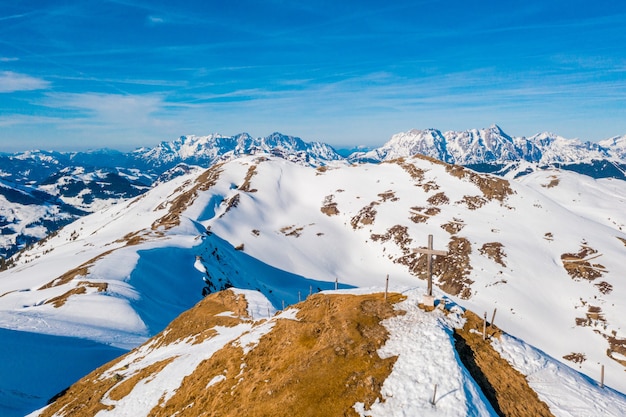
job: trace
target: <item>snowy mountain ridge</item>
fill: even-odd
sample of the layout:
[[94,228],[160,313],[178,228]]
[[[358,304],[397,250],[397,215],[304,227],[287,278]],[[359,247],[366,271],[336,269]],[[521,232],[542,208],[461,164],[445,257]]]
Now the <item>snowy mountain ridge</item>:
[[[626,291],[621,275],[626,249],[626,214],[621,209],[626,201],[626,182],[610,179],[596,179],[557,169],[535,172],[511,181],[419,156],[376,164],[348,165],[340,161],[315,168],[260,153],[217,164],[205,171],[187,171],[137,197],[82,218],[13,258],[12,267],[0,273],[0,327],[12,332],[64,337],[58,343],[70,352],[75,345],[89,340],[101,349],[131,349],[165,328],[169,322],[198,302],[204,293],[233,288],[257,291],[264,296],[258,310],[279,310],[321,290],[381,288],[388,273],[393,289],[424,292],[426,259],[411,250],[425,245],[428,234],[434,235],[435,248],[448,250],[449,256],[434,258],[435,296],[478,313],[497,309],[496,322],[501,329],[552,356],[552,360],[597,380],[600,365],[606,366],[607,386],[626,393],[623,376],[626,365],[626,342],[623,301]],[[64,388],[48,378],[39,378],[41,386],[25,383],[12,373],[1,377],[0,392],[9,393],[19,386],[19,392],[7,395],[10,403],[33,395],[35,405]],[[71,353],[94,369],[101,361]],[[40,350],[23,360],[41,363]],[[24,358],[24,348],[4,353]]]
[[585,142],[575,139],[569,139],[550,133],[542,133],[527,137],[510,137],[497,124],[485,129],[472,129],[464,131],[452,131],[442,132],[436,129],[412,130],[393,135],[391,139],[381,147],[368,152],[356,153],[348,158],[352,161],[364,161],[377,162],[420,154],[426,155],[445,162],[460,165],[468,165],[490,163],[504,163],[514,161],[526,161],[544,165],[572,163],[588,163],[594,160],[608,159],[626,163],[624,150],[626,139],[619,137],[603,141],[599,143]]

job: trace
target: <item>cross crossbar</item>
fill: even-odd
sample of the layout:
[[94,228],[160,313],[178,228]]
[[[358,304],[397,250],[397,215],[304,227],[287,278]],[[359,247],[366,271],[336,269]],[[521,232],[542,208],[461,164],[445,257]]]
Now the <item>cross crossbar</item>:
[[432,256],[435,255],[444,256],[448,255],[448,251],[436,250],[433,249],[433,235],[428,235],[428,248],[420,248],[412,249],[413,253],[419,253],[427,255],[427,267],[428,287],[427,294],[429,297],[432,296]]

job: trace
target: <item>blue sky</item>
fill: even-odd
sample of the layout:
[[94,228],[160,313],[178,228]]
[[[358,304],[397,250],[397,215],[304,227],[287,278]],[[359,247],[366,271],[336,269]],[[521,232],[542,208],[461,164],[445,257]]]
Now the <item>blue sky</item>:
[[33,149],[80,150],[107,147],[123,150],[149,146],[187,134],[242,133],[264,136],[276,131],[338,146],[381,145],[396,132],[434,127],[443,131],[486,127],[496,123],[514,137],[549,131],[568,137],[594,141],[626,133],[626,2],[620,1],[389,1],[229,1],[93,0],[79,1],[17,0],[0,2],[0,152]]

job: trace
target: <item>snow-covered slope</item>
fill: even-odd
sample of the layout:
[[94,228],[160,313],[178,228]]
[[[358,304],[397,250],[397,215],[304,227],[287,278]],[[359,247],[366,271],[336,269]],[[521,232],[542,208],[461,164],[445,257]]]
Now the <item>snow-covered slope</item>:
[[496,323],[504,330],[597,380],[601,364],[606,366],[606,385],[625,393],[626,336],[624,330],[626,286],[621,278],[626,251],[624,207],[626,184],[622,181],[592,180],[570,172],[556,171],[530,174],[518,182],[485,175],[424,157],[352,166],[340,162],[314,168],[259,153],[217,165],[203,173],[191,172],[159,185],[135,199],[84,217],[14,259],[14,266],[0,274],[0,328],[75,337],[127,349],[162,330],[171,320],[200,300],[204,286],[210,291],[231,287],[261,291],[275,310],[297,302],[313,292],[339,288],[382,286],[388,273],[392,285],[425,289],[425,258],[411,251],[426,244],[428,234],[434,235],[435,249],[447,249],[450,255],[434,259],[435,292],[478,313],[497,309]]

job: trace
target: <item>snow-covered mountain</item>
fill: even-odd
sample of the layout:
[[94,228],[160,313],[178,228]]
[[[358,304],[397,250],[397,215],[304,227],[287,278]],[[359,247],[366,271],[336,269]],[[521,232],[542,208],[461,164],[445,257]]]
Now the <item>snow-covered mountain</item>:
[[467,166],[484,171],[493,172],[507,164],[529,162],[541,167],[558,165],[561,167],[597,177],[611,177],[626,178],[626,138],[618,137],[597,143],[585,142],[574,139],[567,139],[551,133],[540,133],[527,138],[508,136],[497,124],[485,129],[473,129],[465,131],[449,131],[443,133],[436,129],[412,130],[396,134],[381,147],[367,152],[358,152],[351,155],[348,160],[355,162],[378,162],[420,154],[428,156],[448,163]]
[[[330,146],[318,142],[306,143],[299,138],[275,133],[265,138],[253,138],[245,133],[230,137],[220,135],[200,136],[183,136],[171,142],[164,142],[153,148],[143,148],[127,153],[106,149],[84,152],[31,151],[12,154],[0,154],[0,179],[4,184],[0,191],[5,196],[0,201],[0,258],[6,258],[25,246],[55,232],[58,228],[81,215],[99,210],[125,199],[132,198],[146,191],[155,183],[178,174],[184,166],[195,165],[206,168],[218,162],[257,152],[266,152],[302,164],[316,166],[341,158]],[[8,188],[19,190],[10,195],[30,194],[38,197],[29,200],[28,207],[16,206],[7,198]],[[38,200],[40,207],[34,207]]]
[[[497,311],[495,323],[518,343],[531,344],[554,359],[530,359],[530,349],[517,344],[509,356],[516,356],[526,375],[535,374],[531,364],[544,363],[547,369],[565,369],[596,388],[602,364],[606,370],[606,384],[622,394],[609,390],[598,404],[610,403],[608,392],[622,399],[625,392],[626,338],[624,327],[626,286],[621,276],[626,255],[626,181],[592,178],[557,169],[535,172],[511,181],[450,165],[422,156],[353,166],[341,161],[314,167],[259,153],[220,163],[205,171],[185,170],[138,197],[85,216],[12,259],[14,265],[0,274],[0,327],[8,331],[5,357],[41,364],[41,352],[22,348],[16,340],[24,333],[54,337],[59,357],[72,356],[85,368],[94,369],[120,349],[134,348],[164,329],[169,322],[201,300],[202,294],[234,287],[263,294],[255,318],[293,304],[313,293],[334,288],[380,292],[388,273],[392,291],[421,294],[425,287],[425,258],[411,250],[425,245],[429,234],[434,236],[435,248],[448,250],[448,256],[434,258],[435,293],[439,298],[479,313]],[[43,406],[46,399],[66,387],[44,366],[35,385],[24,380],[22,374],[6,371],[0,378],[0,391],[8,404],[25,403],[33,408]],[[108,355],[89,356],[84,349],[76,349],[87,341]],[[118,380],[136,381],[140,378],[111,368],[122,377]],[[154,343],[135,352],[137,358],[155,347]],[[256,334],[257,324],[247,323],[246,331]],[[555,416],[560,408],[546,400]],[[209,324],[199,329],[213,335]],[[104,407],[122,405],[105,400]],[[175,393],[167,388],[165,402]],[[151,387],[147,380],[136,386]]]
[[173,141],[164,142],[153,148],[141,148],[132,152],[132,157],[138,166],[144,165],[152,168],[157,167],[170,167],[182,163],[207,167],[217,162],[248,154],[260,152],[270,153],[290,160],[313,165],[318,165],[343,158],[329,145],[318,142],[304,142],[301,138],[274,133],[266,137],[254,138],[245,132],[234,136],[225,136],[218,134],[203,136],[182,136]]

